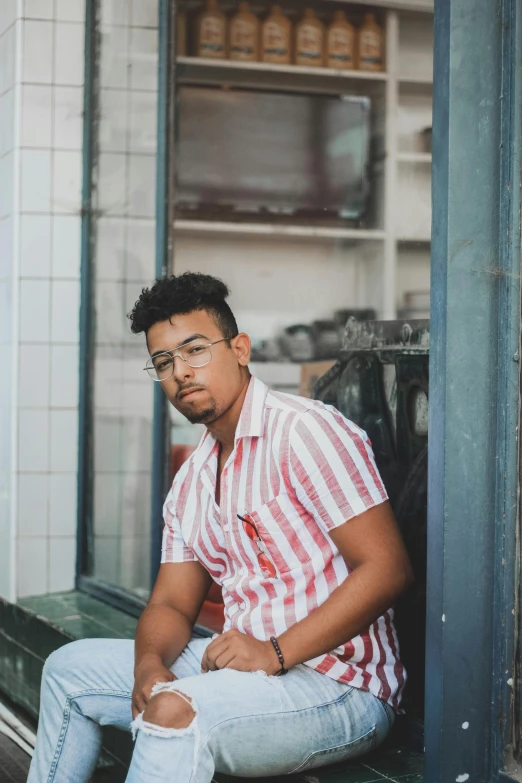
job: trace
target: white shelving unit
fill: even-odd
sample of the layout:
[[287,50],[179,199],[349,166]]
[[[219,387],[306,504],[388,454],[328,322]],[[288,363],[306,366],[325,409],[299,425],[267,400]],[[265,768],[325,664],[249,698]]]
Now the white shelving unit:
[[400,88],[416,88],[416,87],[432,89],[433,81],[432,76],[426,76],[420,75],[412,74],[408,76],[399,76],[398,80]]
[[398,148],[396,160],[397,174],[397,187],[395,197],[391,205],[395,238],[395,253],[396,285],[394,296],[397,309],[403,311],[413,292],[428,292],[430,284],[431,196],[431,152],[427,151],[425,138],[422,131],[432,125],[433,65],[433,17],[429,14],[403,12],[399,14],[397,75],[398,89],[396,111],[396,133]]
[[255,79],[260,75],[262,82],[266,82],[267,86],[279,89],[281,84],[281,76],[292,76],[294,89],[304,83],[306,89],[310,91],[310,80],[316,78],[320,80],[327,91],[329,83],[335,92],[345,91],[352,83],[363,82],[385,82],[388,78],[387,72],[376,72],[353,70],[342,70],[258,62],[245,62],[226,60],[217,60],[179,55],[176,60],[177,68],[177,79],[179,83],[234,84],[259,86]]
[[181,235],[216,236],[230,235],[252,237],[288,238],[297,239],[341,240],[353,242],[372,241],[383,241],[386,233],[382,230],[372,229],[326,227],[272,223],[258,223],[211,221],[183,219],[175,219],[174,226],[176,233]]
[[[291,276],[299,275],[299,260],[302,256],[303,280],[313,281],[313,254],[316,258],[317,276],[331,275],[332,298],[338,308],[339,289],[344,285],[351,298],[345,306],[375,307],[380,318],[393,319],[402,305],[405,292],[429,286],[429,265],[431,218],[431,153],[426,150],[422,130],[431,126],[433,0],[377,0],[372,3],[384,24],[386,44],[386,71],[382,73],[331,70],[319,68],[208,60],[186,56],[176,58],[175,75],[177,84],[215,86],[298,92],[369,95],[378,118],[377,127],[385,154],[375,181],[374,227],[352,228],[242,221],[233,222],[174,219],[174,256],[181,259],[179,269],[201,267],[231,282],[233,291],[253,280],[254,292],[244,307],[256,314],[256,324],[262,324],[270,318],[275,322],[275,309],[283,307],[284,295],[302,301],[302,321],[315,316],[298,284],[304,285],[309,297],[327,298],[327,293],[317,291],[314,283],[297,280],[294,295]],[[356,9],[368,8],[367,2],[336,0],[339,4]],[[415,288],[407,288],[410,277]],[[265,291],[264,280],[272,281]]]
[[432,157],[431,153],[417,152],[399,152],[397,157],[399,163],[408,163],[412,164],[423,163],[431,165],[432,161]]
[[[432,15],[434,8],[433,0],[375,0],[370,4],[377,8],[383,8],[393,10],[424,12]],[[335,2],[350,6],[355,6],[359,5],[368,6],[367,0],[332,0]]]

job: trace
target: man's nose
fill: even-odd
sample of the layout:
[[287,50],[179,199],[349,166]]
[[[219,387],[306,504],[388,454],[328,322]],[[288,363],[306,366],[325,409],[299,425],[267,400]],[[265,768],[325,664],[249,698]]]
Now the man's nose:
[[185,362],[178,356],[174,356],[173,361],[174,368],[173,375],[174,379],[178,382],[179,385],[183,385],[189,379],[193,378],[194,374],[194,370]]

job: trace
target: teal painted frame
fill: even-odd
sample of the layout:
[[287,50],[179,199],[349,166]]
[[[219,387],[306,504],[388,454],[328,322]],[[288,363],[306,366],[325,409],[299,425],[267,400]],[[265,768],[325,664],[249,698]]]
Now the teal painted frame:
[[[506,672],[521,673],[521,654],[517,637],[521,616],[515,619],[517,609],[521,613],[518,529],[520,518],[519,494],[520,488],[520,452],[517,435],[519,429],[521,409],[520,341],[522,316],[521,303],[522,292],[520,282],[522,238],[521,233],[522,97],[522,8],[518,0],[502,0],[502,92],[500,192],[499,303],[499,330],[498,353],[499,357],[497,431],[501,447],[498,451],[495,521],[495,550],[496,562],[493,598],[494,650],[493,659],[492,758],[499,769],[510,766],[512,751],[520,758],[520,733],[522,681],[519,675],[513,677],[516,691],[510,685]],[[517,747],[511,748],[513,727],[518,734]]]
[[509,752],[513,705],[509,681],[514,679],[515,599],[517,571],[519,374],[520,308],[520,117],[521,7],[517,0],[436,0],[434,73],[432,279],[430,365],[430,425],[428,535],[428,587],[425,730],[427,783],[464,780],[474,783],[508,780]]
[[[159,0],[158,5],[159,22],[158,61],[157,161],[156,176],[156,274],[158,278],[166,275],[171,266],[172,243],[170,241],[171,189],[172,191],[170,134],[171,126],[173,63],[172,64],[173,46],[172,40],[174,3],[167,0]],[[167,401],[159,384],[154,384],[153,440],[152,492],[151,501],[151,590],[154,584],[160,565],[162,532],[163,528],[163,504],[167,491],[168,447],[170,436],[167,430],[168,424]]]
[[88,547],[88,531],[92,521],[92,457],[93,441],[92,408],[93,393],[92,376],[93,339],[94,335],[92,313],[93,290],[92,269],[92,198],[94,147],[93,121],[96,97],[96,78],[94,56],[96,41],[96,0],[86,0],[83,125],[82,146],[83,153],[82,170],[81,272],[80,281],[79,402],[78,460],[77,501],[77,534],[76,587],[80,586],[84,571],[89,570],[91,554]]

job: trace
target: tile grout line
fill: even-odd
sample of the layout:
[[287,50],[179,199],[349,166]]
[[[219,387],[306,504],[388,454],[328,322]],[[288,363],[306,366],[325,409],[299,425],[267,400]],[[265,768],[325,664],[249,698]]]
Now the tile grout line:
[[18,513],[19,509],[20,437],[20,407],[19,403],[20,385],[20,357],[22,292],[20,255],[21,251],[22,175],[22,156],[20,144],[22,133],[23,88],[22,83],[24,66],[25,32],[24,22],[18,18],[13,21],[14,31],[14,69],[12,74],[14,81],[11,86],[13,90],[12,154],[13,158],[13,196],[11,204],[12,234],[12,251],[13,259],[11,285],[13,302],[11,315],[12,339],[13,349],[11,353],[11,394],[15,403],[11,413],[11,426],[10,445],[11,451],[10,484],[11,502],[9,527],[10,535],[9,559],[10,563],[9,588],[11,601],[15,602],[20,591],[19,556],[19,524]]
[[[51,402],[52,394],[52,352],[54,287],[53,283],[54,263],[54,219],[50,217],[49,235],[50,265],[49,273],[50,277],[49,304],[49,344],[48,367],[49,374],[48,379],[48,436],[49,440],[48,451],[48,473],[47,483],[48,487],[47,534],[47,576],[48,592],[51,593],[52,574],[51,561],[51,485],[52,463],[53,419]],[[52,43],[51,47],[52,53],[50,94],[51,126],[50,151],[49,209],[54,211],[54,174],[55,154],[54,150],[55,130],[55,112],[54,108],[55,96],[56,56],[56,0],[53,3],[52,34]]]
[[369,769],[376,774],[381,775],[382,778],[386,780],[390,781],[393,783],[397,783],[397,781],[396,780],[385,775],[367,764],[363,764],[362,766],[367,768],[368,769]]

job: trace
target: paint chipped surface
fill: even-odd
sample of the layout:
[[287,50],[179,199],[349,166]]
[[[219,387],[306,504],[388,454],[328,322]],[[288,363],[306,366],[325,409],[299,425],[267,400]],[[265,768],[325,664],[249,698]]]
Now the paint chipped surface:
[[444,624],[445,620],[445,614],[443,614],[442,617],[442,621]]
[[456,783],[465,783],[465,781],[469,780],[469,774],[465,773],[460,775],[456,778]]
[[469,727],[469,722],[464,722],[462,725],[462,729],[467,730]]
[[510,677],[507,681],[508,686],[512,688],[513,686],[513,679],[511,678]]

